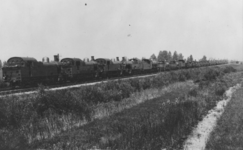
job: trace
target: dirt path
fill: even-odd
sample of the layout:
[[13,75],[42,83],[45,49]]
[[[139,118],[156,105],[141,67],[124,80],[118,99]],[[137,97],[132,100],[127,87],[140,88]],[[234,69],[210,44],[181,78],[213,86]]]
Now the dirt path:
[[240,88],[240,86],[242,85],[238,84],[236,86],[229,88],[226,92],[227,99],[222,100],[218,102],[216,107],[213,109],[209,111],[208,115],[204,117],[204,118],[197,126],[193,131],[192,133],[185,142],[184,146],[184,150],[204,150],[208,139],[209,139],[210,134],[213,130],[217,122],[218,118],[220,118],[220,117],[224,111],[224,109],[227,104],[230,100],[232,96],[232,93],[234,93],[236,89]]

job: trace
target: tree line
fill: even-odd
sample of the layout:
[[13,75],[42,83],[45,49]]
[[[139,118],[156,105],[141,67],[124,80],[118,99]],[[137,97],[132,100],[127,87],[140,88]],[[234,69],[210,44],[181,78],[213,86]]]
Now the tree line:
[[[171,51],[163,50],[162,52],[161,50],[156,58],[156,55],[154,54],[151,55],[150,59],[158,61],[176,61],[180,60],[191,61],[195,61],[192,55],[191,55],[185,59],[184,58],[183,54],[181,53],[177,53],[177,51],[174,51],[173,56],[171,52]],[[204,55],[203,58],[198,61],[206,61],[207,59],[206,55],[205,57]]]

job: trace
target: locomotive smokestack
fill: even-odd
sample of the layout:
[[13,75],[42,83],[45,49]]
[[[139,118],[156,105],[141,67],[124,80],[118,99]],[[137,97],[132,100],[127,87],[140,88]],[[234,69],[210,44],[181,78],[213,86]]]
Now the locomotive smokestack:
[[91,61],[94,61],[94,56],[91,56]]
[[59,54],[55,55],[54,56],[54,60],[55,62],[59,62]]
[[119,57],[116,57],[116,60],[119,61]]
[[49,63],[49,58],[48,57],[44,57],[43,59],[42,57],[42,62]]

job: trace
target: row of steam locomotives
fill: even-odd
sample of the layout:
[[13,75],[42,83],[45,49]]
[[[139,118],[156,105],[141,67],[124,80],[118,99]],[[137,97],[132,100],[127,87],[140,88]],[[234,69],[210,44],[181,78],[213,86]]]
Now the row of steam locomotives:
[[168,62],[164,61],[157,61],[149,59],[141,58],[143,59],[134,58],[128,59],[124,56],[120,61],[118,56],[115,60],[103,58],[99,58],[95,59],[92,55],[90,62],[89,60],[82,60],[78,58],[64,58],[59,61],[59,55],[54,55],[54,61],[50,62],[49,63],[49,59],[43,60],[42,62],[38,61],[34,58],[28,57],[13,57],[8,60],[6,65],[2,68],[3,72],[3,81],[9,85],[24,85],[42,83],[54,83],[70,81],[76,81],[92,79],[99,78],[104,78],[110,76],[118,76],[127,75],[127,76],[136,74],[151,73],[159,72],[169,70],[173,70],[185,68],[192,68],[197,67],[224,64],[228,61],[219,60],[198,62],[196,61],[187,62],[183,60],[173,61]]

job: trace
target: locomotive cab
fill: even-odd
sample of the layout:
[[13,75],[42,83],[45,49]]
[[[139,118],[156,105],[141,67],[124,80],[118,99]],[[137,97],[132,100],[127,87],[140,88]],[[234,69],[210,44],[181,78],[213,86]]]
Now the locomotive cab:
[[151,70],[153,66],[152,65],[152,60],[144,58],[142,60],[143,70]]
[[181,68],[185,68],[186,67],[185,60],[181,59],[182,60],[178,60],[179,67]]
[[119,74],[122,75],[124,70],[125,65],[124,64],[121,60],[120,62],[118,56],[115,61],[110,60],[112,59],[102,58],[98,58],[94,60],[99,64],[99,66],[101,69],[102,75],[106,75],[106,76]]
[[13,58],[9,58],[6,65],[2,68],[3,72],[3,81],[12,85],[16,85],[21,83],[23,79],[24,79],[27,77],[31,77],[32,75],[32,69],[31,71],[32,66],[37,63],[37,60],[33,58],[25,57],[11,57]]
[[158,69],[158,65],[159,63],[157,61],[153,60],[151,60],[152,64],[152,68],[153,70],[157,70]]
[[179,63],[177,61],[173,60],[169,62],[170,68],[173,69],[178,69]]
[[125,71],[125,73],[130,74],[132,74],[133,67],[132,66],[133,62],[128,60],[126,59],[128,58],[122,57],[122,61]]
[[4,67],[2,68],[3,72],[3,82],[11,84],[16,84],[20,82],[21,82],[21,73],[20,69],[21,69],[20,67],[16,67],[10,68]]
[[63,65],[62,69],[64,73],[68,76],[68,80],[75,80],[73,79],[81,80],[87,78],[94,77],[89,75],[94,74],[96,76],[98,72],[98,66],[97,62],[96,62],[92,59],[93,60],[89,61],[82,60],[78,58],[65,58],[60,61],[64,64]]
[[140,72],[143,68],[142,61],[140,59],[136,58],[132,58],[128,60],[131,62],[132,69],[134,72],[135,73],[140,73]]
[[60,61],[63,63],[62,69],[65,74],[66,74],[69,79],[73,78],[78,72],[79,68],[80,68],[81,60],[82,59],[74,58],[65,58]]
[[153,72],[160,71],[164,70],[164,65],[162,63],[155,60],[152,60],[152,68]]

